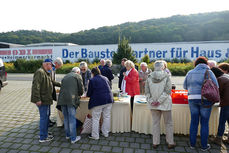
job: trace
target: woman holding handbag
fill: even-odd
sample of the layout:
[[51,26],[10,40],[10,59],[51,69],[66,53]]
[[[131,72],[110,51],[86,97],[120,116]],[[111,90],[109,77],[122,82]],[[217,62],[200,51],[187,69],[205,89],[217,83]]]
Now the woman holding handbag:
[[184,89],[188,90],[188,98],[189,106],[191,114],[190,133],[190,147],[191,149],[195,149],[197,133],[198,132],[199,120],[201,125],[200,131],[201,139],[201,149],[202,151],[206,151],[210,149],[211,147],[209,143],[208,145],[209,127],[209,120],[211,112],[211,107],[207,107],[212,105],[212,103],[206,99],[203,99],[203,103],[202,105],[201,98],[202,100],[201,94],[202,84],[203,86],[205,76],[205,72],[208,71],[210,78],[217,86],[218,88],[218,83],[215,76],[208,66],[207,59],[204,57],[198,57],[194,63],[195,67],[194,69],[189,71],[186,75],[183,85]]

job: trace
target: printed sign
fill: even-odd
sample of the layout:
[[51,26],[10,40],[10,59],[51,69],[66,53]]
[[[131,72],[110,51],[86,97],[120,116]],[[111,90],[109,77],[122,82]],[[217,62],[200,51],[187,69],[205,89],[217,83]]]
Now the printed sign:
[[[138,60],[149,54],[150,60],[157,59],[175,59],[173,58],[182,59],[188,59],[193,60],[200,56],[204,56],[217,61],[223,60],[229,58],[229,42],[218,41],[220,42],[206,42],[184,43],[146,43],[130,44],[134,54]],[[14,61],[17,59],[39,59],[50,58],[54,59],[57,57],[61,57],[64,61],[68,60],[72,62],[78,61],[78,59],[87,59],[91,61],[96,58],[101,59],[112,59],[113,55],[117,50],[118,46],[116,43],[111,45],[96,45],[62,46],[38,47],[13,48],[0,49],[0,56],[5,62]]]

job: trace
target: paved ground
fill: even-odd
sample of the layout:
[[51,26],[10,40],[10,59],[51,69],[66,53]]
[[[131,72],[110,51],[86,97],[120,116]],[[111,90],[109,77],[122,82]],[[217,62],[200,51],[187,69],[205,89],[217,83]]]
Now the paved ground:
[[[175,140],[177,144],[176,148],[168,151],[165,141],[165,137],[166,136],[162,135],[161,140],[161,144],[159,148],[155,150],[152,147],[152,140],[151,135],[139,134],[134,132],[126,133],[120,133],[110,134],[110,137],[106,138],[101,137],[100,140],[91,140],[87,138],[87,135],[82,135],[82,139],[76,144],[72,144],[65,140],[64,129],[55,127],[51,128],[50,131],[52,131],[55,137],[54,141],[48,143],[44,143],[40,144],[38,141],[38,126],[39,116],[38,111],[35,105],[30,102],[31,79],[32,75],[30,74],[8,74],[9,81],[9,85],[3,88],[3,89],[0,93],[0,153],[9,152],[18,152],[22,153],[27,152],[57,152],[66,153],[70,152],[75,153],[87,153],[112,152],[135,153],[147,153],[156,152],[160,153],[169,152],[200,152],[200,149],[190,150],[188,144],[189,143],[188,136],[179,135],[175,135]],[[221,148],[213,144],[210,152],[227,152],[227,148],[229,148],[229,146],[224,146],[224,148]],[[173,80],[176,84],[179,89],[183,89],[182,88],[183,77],[174,77]],[[55,120],[55,114],[54,107],[52,107],[52,119]],[[59,79],[63,77],[63,75],[58,75],[57,78]],[[197,145],[199,148],[199,139]]]

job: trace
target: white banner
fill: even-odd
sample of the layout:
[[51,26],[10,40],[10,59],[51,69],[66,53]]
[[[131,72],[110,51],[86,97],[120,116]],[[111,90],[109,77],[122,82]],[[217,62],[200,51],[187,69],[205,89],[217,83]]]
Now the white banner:
[[[156,59],[175,59],[173,58],[182,59],[188,59],[193,60],[200,56],[205,56],[211,59],[218,61],[223,60],[229,58],[229,42],[195,42],[193,43],[148,43],[130,44],[131,48],[132,48],[137,59],[139,60],[147,54],[148,54],[151,60]],[[103,59],[112,59],[113,55],[117,50],[118,44],[113,44],[111,45],[96,45],[62,46],[38,47],[13,48],[0,49],[0,58],[2,58],[4,62],[14,61],[17,59],[39,59],[50,58],[54,59],[57,57],[61,57],[64,61],[68,60],[75,63],[79,59],[87,59],[91,61],[96,58]]]

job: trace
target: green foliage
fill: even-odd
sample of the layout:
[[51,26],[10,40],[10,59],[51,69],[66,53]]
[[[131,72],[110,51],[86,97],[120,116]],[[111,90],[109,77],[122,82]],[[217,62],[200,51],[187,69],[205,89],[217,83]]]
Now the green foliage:
[[97,58],[93,59],[92,63],[99,63],[100,61],[100,59],[96,57]]
[[120,64],[122,59],[125,58],[134,62],[136,62],[136,59],[134,55],[133,57],[133,51],[130,46],[129,43],[128,38],[127,40],[124,36],[121,41],[120,39],[119,42],[117,52],[116,51],[113,55],[113,63],[118,64]]
[[149,64],[150,63],[150,59],[148,54],[146,54],[141,60],[141,61],[146,63]]
[[[43,60],[38,60],[36,61],[32,60],[28,61],[22,60],[20,59],[13,63],[5,63],[5,67],[7,72],[10,73],[20,72],[21,73],[34,73],[37,69],[41,67],[42,61]],[[172,63],[168,62],[168,68],[171,72],[173,76],[185,76],[188,71],[194,68],[193,63]],[[66,63],[68,64],[64,64],[60,69],[57,69],[57,73],[65,74],[69,73],[72,69],[74,67],[79,67],[79,64],[81,63]],[[115,74],[119,72],[119,65],[113,65],[112,68],[112,70]],[[99,63],[95,63],[91,64],[88,64],[88,68],[91,69],[99,65]],[[153,65],[155,64],[152,62],[148,64],[148,69],[149,67],[152,71],[154,69]],[[135,63],[135,65],[139,66],[139,63]]]
[[97,44],[118,44],[119,34],[124,35],[128,38],[131,38],[131,43],[142,43],[165,42],[197,41],[225,40],[229,40],[229,11],[223,11],[221,12],[206,13],[187,15],[178,15],[166,18],[155,19],[151,19],[139,22],[129,22],[122,24],[114,26],[106,26],[95,29],[87,30],[69,34],[55,33],[54,32],[29,30],[12,31],[10,32],[0,33],[0,42],[8,42],[12,43],[25,44],[47,42],[68,42],[75,43],[80,45]]
[[12,64],[14,64],[15,70],[16,72],[29,73],[34,73],[37,69],[41,67],[43,60],[28,60],[22,59],[18,59]]

